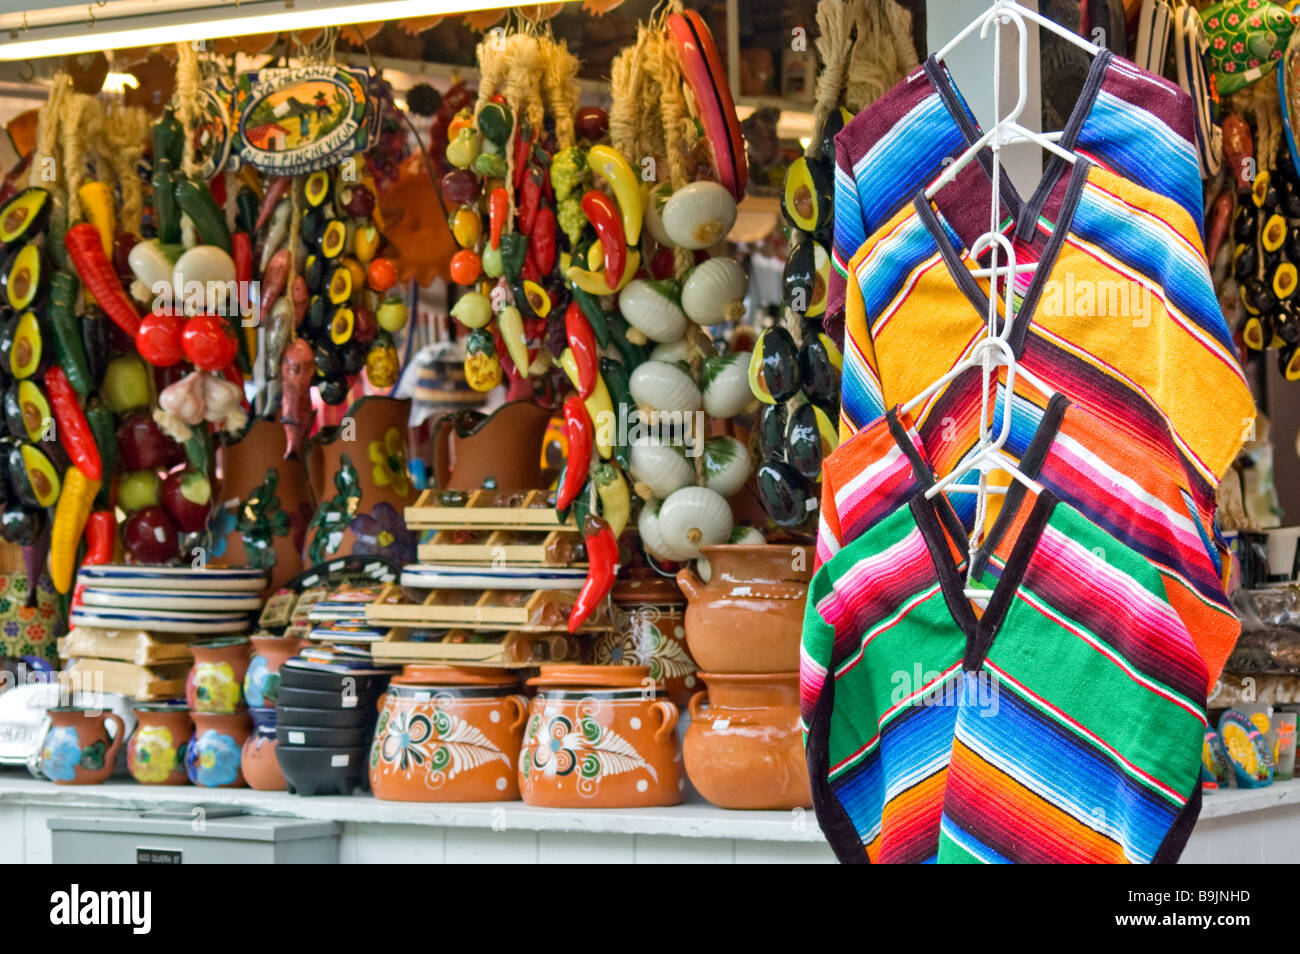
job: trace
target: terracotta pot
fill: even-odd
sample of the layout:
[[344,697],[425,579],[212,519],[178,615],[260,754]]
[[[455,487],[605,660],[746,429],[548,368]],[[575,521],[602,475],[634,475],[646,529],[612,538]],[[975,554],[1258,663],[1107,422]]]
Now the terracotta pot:
[[251,639],[253,654],[243,681],[244,698],[250,707],[274,707],[280,684],[279,666],[310,644],[307,639],[266,635],[253,635]]
[[186,682],[186,700],[191,710],[215,713],[233,713],[243,704],[242,686],[250,661],[250,642],[245,636],[222,638],[205,643],[190,644],[194,662]]
[[185,703],[177,702],[139,703],[132,707],[137,720],[137,727],[127,745],[128,768],[133,778],[141,784],[166,785],[188,784],[185,763],[186,748],[193,733],[193,725]]
[[659,687],[666,690],[670,699],[680,707],[685,706],[698,686],[697,667],[688,650],[685,639],[685,602],[677,585],[671,580],[656,576],[648,579],[621,581],[615,585],[611,595],[617,610],[614,629],[603,631],[593,639],[593,659],[596,664],[645,666]]
[[701,669],[709,672],[742,673],[788,672],[797,670],[807,584],[812,579],[812,547],[784,545],[719,545],[700,548],[711,567],[711,581],[705,585],[690,567],[679,571],[676,578],[688,601],[685,619],[686,639],[690,652]]
[[194,735],[187,749],[185,763],[189,779],[195,785],[226,788],[245,787],[246,783],[242,770],[242,748],[252,731],[252,724],[247,711],[225,714],[191,711],[190,715],[194,723]]
[[439,666],[407,666],[403,675],[394,678],[382,700],[369,760],[370,786],[376,798],[401,801],[498,801],[519,799],[517,764],[528,707],[527,699],[515,693],[519,677],[504,669]]
[[[51,724],[43,742],[39,765],[42,775],[61,785],[99,784],[112,774],[117,754],[124,740],[125,725],[121,717],[111,711],[74,707],[56,707],[46,710]],[[111,737],[107,727],[110,723],[115,726]]]
[[551,412],[547,409],[529,401],[515,401],[503,405],[485,418],[473,412],[457,412],[444,416],[435,424],[433,436],[433,472],[439,489],[474,490],[491,483],[498,490],[512,491],[536,489],[543,486],[541,471],[541,451]]
[[675,733],[679,709],[658,690],[646,667],[626,666],[543,665],[540,675],[527,683],[539,690],[532,702],[519,763],[519,781],[522,800],[531,805],[565,808],[624,808],[674,805],[681,801],[685,782],[682,773],[682,758]]
[[700,672],[707,688],[693,695],[689,705],[691,721],[683,743],[685,767],[692,784],[706,800],[720,807],[734,809],[788,809],[813,805],[800,725],[798,672],[767,674],[721,674]]
[[276,710],[272,708],[257,708],[248,710],[255,727],[241,747],[241,770],[249,787],[262,791],[285,791],[287,784],[276,757]]
[[[305,535],[314,510],[314,500],[304,464],[298,460],[285,460],[286,440],[283,426],[277,422],[257,419],[241,441],[221,449],[222,481],[216,499],[220,510],[215,512],[209,523],[217,530],[215,544],[225,549],[212,558],[229,566],[253,566],[268,569],[269,583],[263,595],[271,593],[304,570],[302,555]],[[236,523],[243,504],[268,482],[268,472],[273,474],[274,492],[279,508],[288,518],[288,532],[278,536],[269,530],[272,512],[264,513],[250,530],[242,529]]]
[[407,439],[410,401],[374,396],[360,399],[348,409],[338,430],[330,433],[328,441],[313,437],[309,451],[309,475],[318,505],[305,539],[305,563],[309,568],[340,555],[380,553],[401,564],[415,561],[415,537],[404,528],[403,509],[414,501],[416,494],[409,475]]

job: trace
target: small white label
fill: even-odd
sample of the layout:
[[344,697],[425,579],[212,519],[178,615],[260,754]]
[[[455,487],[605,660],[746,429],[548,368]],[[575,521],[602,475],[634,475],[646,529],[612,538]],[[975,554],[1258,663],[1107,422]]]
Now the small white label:
[[425,691],[418,691],[414,694],[414,698],[418,701],[426,701],[432,698],[432,693]]
[[358,703],[358,697],[350,694],[342,696],[342,708],[355,708]]
[[298,731],[290,731],[288,734],[290,744],[300,745],[305,744],[305,733]]
[[715,731],[722,731],[727,729],[730,723],[728,719],[715,719],[712,724],[712,729]]
[[349,754],[336,754],[331,757],[331,767],[344,767],[348,766],[350,758]]

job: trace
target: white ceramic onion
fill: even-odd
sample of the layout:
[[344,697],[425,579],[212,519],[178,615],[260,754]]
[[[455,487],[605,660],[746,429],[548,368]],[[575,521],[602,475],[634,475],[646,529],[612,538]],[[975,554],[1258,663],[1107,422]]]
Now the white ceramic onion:
[[731,418],[743,412],[754,399],[748,380],[749,352],[733,352],[729,354],[706,359],[702,373],[702,381],[704,385],[703,408],[710,417],[721,419]]
[[672,547],[665,538],[659,518],[662,500],[650,500],[642,509],[637,522],[638,532],[644,547],[650,554],[660,560],[677,561],[689,559],[689,555]]
[[716,492],[705,487],[687,486],[675,492],[665,499],[659,510],[658,521],[665,542],[671,549],[689,553],[691,559],[700,557],[699,547],[726,542],[732,529],[733,521],[731,509],[724,498]]
[[675,300],[676,286],[634,278],[619,294],[619,310],[628,323],[643,333],[647,339],[658,342],[675,342],[684,336],[687,326],[686,316]]
[[135,243],[128,254],[128,265],[135,279],[143,284],[148,290],[151,297],[155,297],[160,293],[171,293],[154,287],[164,283],[170,290],[176,261],[168,252],[178,250],[180,246],[165,246],[160,240],[152,239]]
[[706,486],[727,499],[743,488],[752,470],[752,461],[748,450],[742,442],[731,436],[721,436],[706,439],[703,466]]
[[649,360],[656,361],[661,361],[671,364],[682,362],[690,363],[690,342],[685,336],[676,341],[670,342],[663,342],[656,344],[649,354]]
[[218,314],[238,305],[237,275],[233,258],[218,246],[200,245],[187,250],[177,259],[171,279],[173,292],[178,304],[183,303],[186,314]]
[[662,499],[691,483],[695,478],[694,468],[678,448],[651,442],[637,442],[630,447],[629,471],[635,482],[646,484],[653,496]]
[[644,205],[643,224],[658,244],[665,246],[672,246],[672,241],[664,229],[661,215],[663,206],[672,193],[671,184],[666,181],[654,186],[644,193]]
[[736,221],[738,204],[726,188],[714,182],[701,181],[692,183],[674,192],[665,204],[661,214],[664,230],[673,244],[690,249],[708,248],[724,240]]
[[686,275],[681,292],[681,307],[690,320],[705,326],[742,318],[746,313],[744,298],[748,290],[748,279],[742,266],[731,258],[714,257],[691,269]]
[[702,396],[692,377],[679,366],[660,361],[647,361],[638,366],[632,373],[629,384],[630,393],[637,405],[659,411],[693,412],[702,409]]

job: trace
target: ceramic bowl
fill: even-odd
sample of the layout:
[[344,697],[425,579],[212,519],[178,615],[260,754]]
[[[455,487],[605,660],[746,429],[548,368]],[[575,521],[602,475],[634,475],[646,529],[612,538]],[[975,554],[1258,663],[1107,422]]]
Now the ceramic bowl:
[[345,710],[333,708],[278,707],[277,712],[278,723],[277,728],[281,725],[298,727],[354,729],[363,727],[377,716],[371,709],[353,709]]
[[290,793],[306,796],[338,794],[349,795],[356,789],[363,787],[366,779],[365,764],[366,746],[337,747],[277,746],[276,755]]
[[341,728],[306,726],[277,725],[276,732],[277,741],[281,745],[320,747],[340,747],[351,748],[367,745],[370,741],[372,733],[369,727]]
[[357,694],[363,695],[373,688],[380,689],[388,680],[390,674],[362,673],[357,674],[300,667],[284,664],[279,671],[281,679],[280,685],[284,688],[339,692],[346,686],[352,686]]
[[382,693],[382,688],[377,685],[371,688],[358,688],[345,690],[327,689],[316,690],[288,687],[282,684],[278,694],[278,703],[290,708],[349,709],[363,709],[373,716],[376,711],[376,701]]

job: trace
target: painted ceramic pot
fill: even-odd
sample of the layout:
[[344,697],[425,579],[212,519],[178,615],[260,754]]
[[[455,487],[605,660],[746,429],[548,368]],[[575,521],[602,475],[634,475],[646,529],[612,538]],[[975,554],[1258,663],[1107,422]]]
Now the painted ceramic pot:
[[[440,489],[473,490],[488,486],[504,491],[530,490],[543,486],[541,471],[541,452],[551,413],[548,409],[529,401],[510,401],[486,416],[472,411],[460,411],[444,416],[435,425],[432,439],[434,476]],[[510,448],[510,453],[503,455],[502,448]]]
[[646,667],[622,666],[546,665],[528,684],[539,690],[532,702],[519,763],[519,782],[522,799],[530,805],[564,808],[604,808],[665,806],[680,803],[685,785],[676,731],[678,709],[656,686]]
[[279,765],[276,753],[277,738],[276,733],[276,710],[272,708],[249,708],[249,714],[253,722],[253,730],[244,743],[241,750],[241,769],[245,780],[250,788],[262,791],[285,791],[287,785]]
[[263,596],[276,592],[283,584],[303,572],[302,550],[307,529],[313,513],[313,497],[303,461],[284,459],[286,444],[284,428],[279,422],[256,419],[241,441],[221,449],[223,479],[209,523],[213,539],[212,559],[233,566],[253,566],[269,571],[269,583]]
[[709,672],[742,673],[788,672],[797,670],[807,585],[812,577],[813,555],[811,546],[771,545],[724,545],[701,547],[713,573],[707,585],[689,567],[679,571],[676,578],[688,601],[685,619],[686,640],[691,654],[701,669]]
[[611,595],[617,610],[614,629],[604,631],[593,639],[593,662],[605,665],[634,665],[647,667],[650,675],[676,705],[684,707],[698,687],[697,667],[688,650],[685,638],[685,601],[677,585],[669,579],[651,578],[621,581],[615,585]]
[[705,799],[717,806],[732,809],[789,809],[813,805],[799,721],[798,673],[758,674],[699,673],[707,688],[695,694],[689,703],[691,722],[683,743],[685,767],[691,782]]
[[[125,725],[121,717],[111,711],[74,707],[55,707],[47,710],[50,726],[43,742],[39,762],[40,772],[56,784],[65,785],[99,784],[112,774],[117,754],[124,740]],[[110,736],[109,724],[115,726]]]
[[294,656],[310,642],[306,639],[265,635],[253,635],[251,641],[253,654],[243,681],[243,690],[246,703],[251,707],[273,707],[276,702],[281,680],[279,669],[283,663]]
[[185,763],[186,748],[194,731],[186,702],[161,702],[156,703],[137,703],[133,708],[137,720],[137,727],[127,745],[128,768],[133,778],[141,784],[166,785],[188,784]]
[[383,699],[369,758],[370,786],[376,798],[401,801],[498,801],[519,799],[517,764],[528,708],[527,700],[516,693],[519,678],[508,670],[446,666],[407,666],[403,675],[393,678]]
[[186,700],[191,710],[214,713],[234,713],[243,703],[242,685],[250,663],[250,645],[248,637],[238,636],[191,644],[194,662],[186,682]]
[[312,439],[309,474],[318,504],[306,536],[306,566],[315,566],[338,556],[379,554],[402,566],[415,560],[415,536],[404,527],[403,510],[416,499],[407,462],[407,423],[411,402],[378,396],[363,398],[350,407],[338,430]]
[[242,771],[241,749],[253,730],[247,711],[224,714],[190,711],[195,729],[186,753],[185,763],[188,776],[193,784],[208,787],[243,787],[247,784]]

